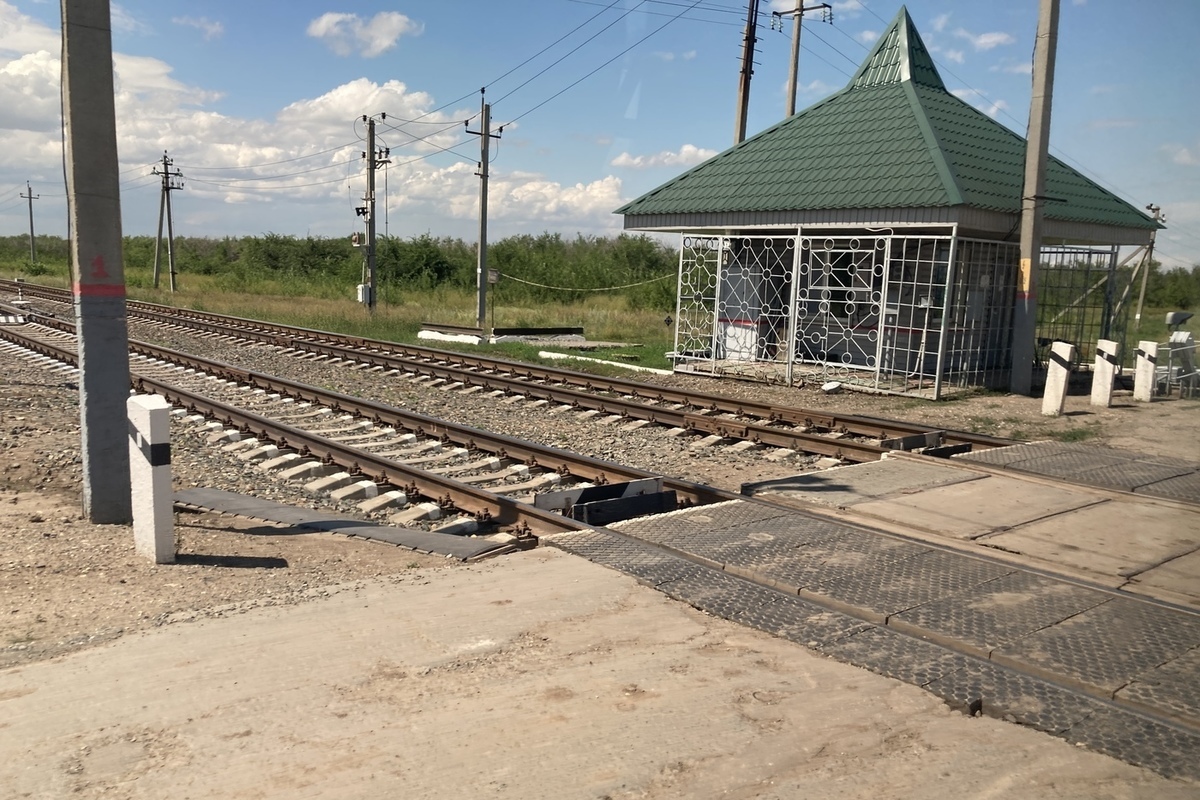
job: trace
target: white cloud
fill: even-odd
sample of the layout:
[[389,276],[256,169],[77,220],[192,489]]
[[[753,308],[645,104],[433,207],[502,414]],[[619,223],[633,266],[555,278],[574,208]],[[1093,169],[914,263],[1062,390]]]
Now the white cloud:
[[150,26],[135,17],[121,5],[114,2],[110,6],[110,17],[112,30],[117,33],[136,34],[143,35],[152,33]]
[[963,64],[965,60],[965,55],[962,50],[948,49],[941,52],[941,54],[945,59],[959,64]]
[[972,105],[989,116],[994,118],[1010,107],[1008,103],[1002,99],[992,100],[978,90],[972,89],[954,89],[951,93]]
[[213,21],[203,17],[196,17],[185,16],[172,18],[172,22],[176,24],[195,28],[203,33],[203,38],[207,41],[221,36],[225,30],[222,22],[218,21]]
[[933,19],[932,28],[934,32],[940,32],[944,31],[951,17],[950,13],[945,13],[938,16]]
[[697,50],[690,50],[678,53],[667,51],[656,51],[652,53],[652,56],[664,62],[670,62],[677,59],[685,61],[689,61],[695,59],[697,55]]
[[872,30],[864,30],[856,34],[855,38],[859,41],[865,44],[870,44],[876,41],[879,37],[879,32]]
[[623,152],[610,161],[612,166],[636,169],[646,169],[665,166],[689,166],[698,164],[716,155],[717,151],[704,148],[700,148],[690,144],[684,144],[678,152],[664,151],[655,154],[634,156],[627,152]]
[[399,12],[380,12],[368,21],[356,14],[328,12],[310,22],[306,32],[309,36],[324,41],[337,55],[348,56],[357,53],[366,58],[376,57],[394,47],[399,38],[404,34],[419,35],[424,27]]
[[1170,157],[1172,162],[1181,166],[1200,166],[1200,150],[1194,152],[1189,148],[1175,144],[1167,144],[1162,146],[1162,150]]
[[1016,41],[1012,35],[1004,32],[991,32],[975,35],[962,28],[955,30],[955,36],[968,40],[976,51],[988,51],[998,46],[1011,44]]
[[1032,62],[1016,62],[990,68],[990,71],[998,71],[1011,74],[1028,75],[1032,75]]
[[0,2],[0,53],[15,56],[19,56],[44,50],[51,53],[58,53],[61,48],[61,36],[58,30],[50,28],[21,13],[13,6],[5,2]]

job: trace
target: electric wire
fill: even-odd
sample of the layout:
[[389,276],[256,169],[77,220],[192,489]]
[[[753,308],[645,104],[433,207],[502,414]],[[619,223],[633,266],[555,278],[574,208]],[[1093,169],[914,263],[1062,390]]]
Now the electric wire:
[[347,147],[357,146],[357,142],[348,142],[324,150],[280,160],[255,164],[214,167],[209,167],[181,164],[175,164],[179,169],[214,171],[228,171],[254,169],[298,161],[341,150]]
[[[222,179],[223,183],[230,184],[268,180],[275,180],[302,175],[334,168],[356,161],[360,158],[356,156],[345,160],[304,170],[274,175],[255,176],[236,178],[226,178]],[[199,180],[193,177],[188,177],[189,180]]]
[[[639,0],[638,4],[627,10],[612,21],[586,39],[581,43],[513,89],[493,101],[493,105],[502,101],[548,72],[567,58],[573,55],[632,13],[645,4],[649,0]],[[621,52],[618,57],[628,50]]]
[[[686,9],[675,16],[598,66],[567,86],[511,120],[504,125],[510,125],[532,113],[604,68],[649,39],[683,16],[688,9]],[[700,4],[698,0],[693,6]]]
[[576,292],[600,292],[613,291],[656,283],[677,276],[673,273],[669,273],[654,279],[618,286],[594,288],[577,288],[546,285],[522,279],[507,273],[500,273],[502,277],[524,284],[541,288],[563,291]]

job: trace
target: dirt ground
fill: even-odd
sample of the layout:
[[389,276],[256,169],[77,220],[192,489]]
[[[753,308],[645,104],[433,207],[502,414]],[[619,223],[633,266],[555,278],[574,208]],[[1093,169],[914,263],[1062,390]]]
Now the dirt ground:
[[[1196,797],[1200,786],[1178,783],[1000,721],[962,718],[925,693],[696,612],[604,569],[546,550],[470,567],[376,543],[294,531],[210,515],[177,514],[180,564],[158,567],[135,557],[129,528],[90,525],[81,518],[78,418],[69,381],[11,368],[0,386],[0,785],[13,797],[316,797],[441,796],[666,798],[671,797]],[[1062,419],[1041,419],[1039,401],[993,395],[939,404],[846,394],[825,398],[827,404],[969,428],[1000,422],[1033,435],[1095,428],[1087,440],[1191,459],[1200,459],[1200,402],[1177,400],[1091,411],[1085,397],[1072,397]]]

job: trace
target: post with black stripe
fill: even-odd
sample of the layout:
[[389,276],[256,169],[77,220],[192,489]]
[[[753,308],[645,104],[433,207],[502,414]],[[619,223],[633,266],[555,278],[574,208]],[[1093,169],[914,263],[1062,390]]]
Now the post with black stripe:
[[90,523],[127,524],[132,520],[125,403],[130,389],[114,96],[110,0],[62,0],[62,87],[65,129],[67,189],[73,266],[72,276],[78,340],[84,512]]
[[173,524],[173,499],[171,469],[169,403],[159,395],[135,395],[127,399],[127,410],[129,421],[129,457],[131,470],[133,525],[136,552],[160,564],[175,562],[176,545]]
[[1090,404],[1106,408],[1111,406],[1115,375],[1118,362],[1119,344],[1114,340],[1100,339],[1097,343],[1093,373],[1093,379]]

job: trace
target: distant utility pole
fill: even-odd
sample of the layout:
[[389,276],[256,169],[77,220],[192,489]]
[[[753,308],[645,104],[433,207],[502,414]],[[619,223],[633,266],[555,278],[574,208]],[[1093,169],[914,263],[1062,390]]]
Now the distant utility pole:
[[[1150,239],[1144,259],[1145,269],[1142,275],[1138,303],[1135,315],[1135,331],[1140,331],[1140,324],[1148,282],[1149,273],[1152,268],[1152,262],[1156,238],[1157,228],[1150,231]],[[1165,215],[1162,214],[1161,207],[1150,203],[1146,208],[1151,212],[1155,221],[1160,224],[1165,221]]]
[[1040,257],[1045,175],[1049,137],[1059,9],[1059,0],[1041,0],[1033,67],[1033,86],[1028,130],[1020,228],[1020,245],[1016,303],[1013,322],[1011,392],[1027,396],[1032,391],[1032,372],[1035,350],[1037,310],[1036,287]]
[[130,386],[115,114],[110,5],[108,0],[62,0],[62,86],[66,179],[73,262],[72,277],[77,329],[84,514],[94,524],[129,524],[132,520],[128,420],[126,407]]
[[[367,233],[366,251],[367,271],[367,295],[366,300],[368,308],[371,312],[375,311],[377,290],[376,235],[376,186],[375,173],[377,169],[389,163],[390,149],[376,147],[376,121],[374,116],[363,115],[363,121],[367,123],[368,135],[368,149],[363,155],[367,161],[368,187],[364,200],[366,205],[359,212],[366,215]],[[386,112],[379,114],[380,120],[386,120]]]
[[30,247],[30,263],[36,263],[36,254],[34,224],[33,206],[32,202],[37,199],[40,199],[40,195],[33,195],[29,182],[27,180],[27,192],[20,195],[21,199],[28,199],[29,215]]
[[782,31],[782,17],[792,16],[793,22],[792,47],[788,88],[787,93],[787,108],[786,117],[792,117],[795,113],[796,101],[798,89],[798,74],[803,13],[825,8],[823,21],[831,23],[833,19],[832,8],[827,2],[805,7],[802,0],[797,0],[796,7],[792,12],[772,12],[773,18],[780,21],[780,27]]
[[745,139],[748,111],[750,83],[753,72],[753,62],[757,35],[757,21],[759,10],[759,0],[748,0],[748,10],[744,38],[738,89],[734,144],[738,144]]
[[153,274],[153,287],[157,289],[159,285],[160,267],[160,255],[162,244],[164,213],[165,212],[168,233],[167,246],[170,286],[172,292],[176,291],[176,264],[173,246],[173,221],[170,197],[171,191],[183,189],[182,172],[170,170],[173,163],[164,150],[161,172],[157,167],[151,172],[162,177],[162,183]]
[[503,125],[497,134],[491,133],[490,122],[490,105],[485,102],[485,86],[481,91],[481,131],[466,131],[480,137],[480,171],[476,173],[480,178],[480,195],[479,240],[477,255],[477,286],[478,290],[477,315],[477,327],[483,330],[486,324],[486,299],[488,283],[487,254],[487,231],[488,187],[490,152],[490,140],[494,138],[499,139],[503,129]]

